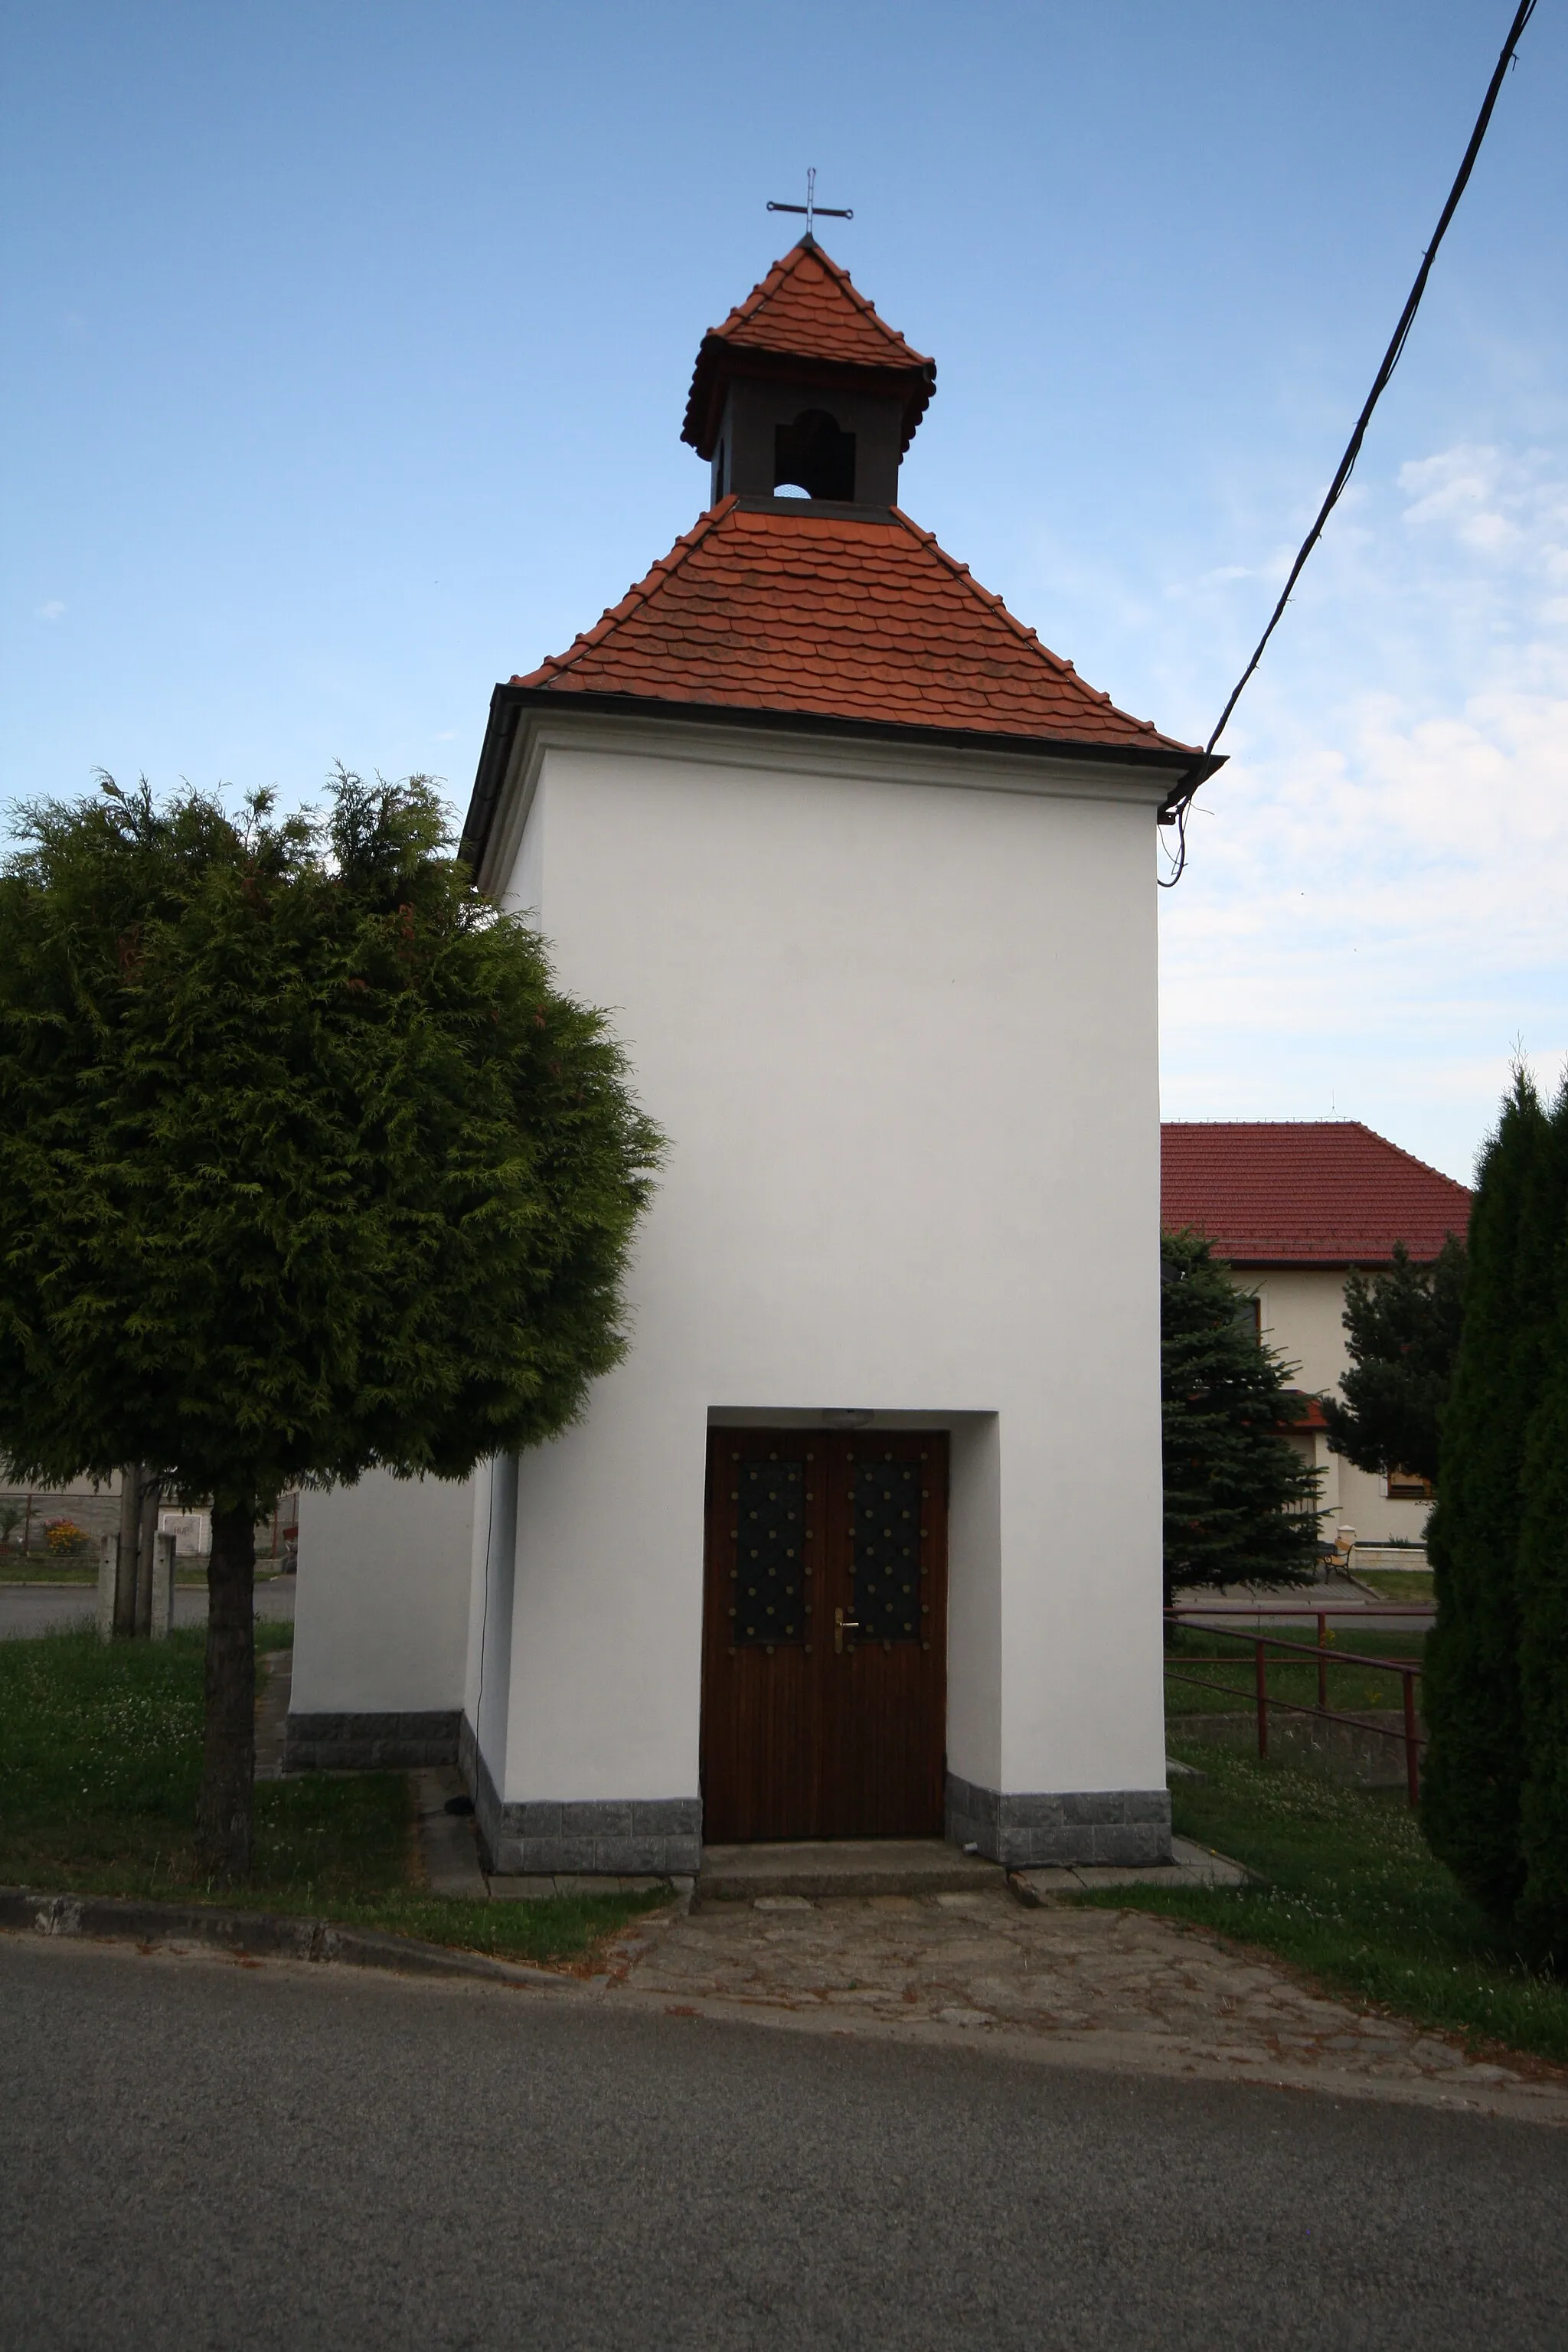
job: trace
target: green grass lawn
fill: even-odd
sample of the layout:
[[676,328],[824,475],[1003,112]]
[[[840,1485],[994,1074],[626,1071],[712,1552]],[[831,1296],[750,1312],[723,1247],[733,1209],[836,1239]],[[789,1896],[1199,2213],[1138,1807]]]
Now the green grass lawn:
[[[1188,1625],[1174,1629],[1167,1644],[1166,1707],[1168,1717],[1188,1713],[1234,1713],[1253,1708],[1256,1685],[1255,1654],[1250,1638],[1241,1641]],[[1363,1665],[1330,1664],[1327,1672],[1327,1704],[1331,1710],[1346,1712],[1403,1706],[1403,1676]],[[1323,1646],[1352,1652],[1359,1656],[1420,1663],[1423,1639],[1419,1631],[1373,1633],[1342,1624]],[[1281,1649],[1267,1651],[1269,1696],[1307,1707],[1318,1704],[1317,1660],[1294,1661]],[[1316,1627],[1301,1632],[1283,1631],[1278,1638],[1316,1644]],[[1180,1678],[1190,1671],[1200,1682]]]
[[1205,1780],[1176,1780],[1172,1791],[1175,1831],[1247,1864],[1263,1883],[1237,1889],[1115,1891],[1083,1898],[1094,1904],[1154,1910],[1206,1926],[1296,1963],[1331,1988],[1364,1998],[1420,2023],[1568,2063],[1568,1983],[1530,1973],[1510,1944],[1468,1902],[1426,1846],[1415,1815],[1401,1800],[1371,1795],[1232,1749],[1182,1743],[1173,1730],[1172,1754],[1199,1767]]
[[79,1554],[54,1557],[41,1550],[24,1555],[20,1553],[0,1554],[0,1583],[97,1584],[97,1561]]
[[1357,1580],[1388,1600],[1408,1603],[1431,1602],[1435,1598],[1434,1578],[1430,1570],[1392,1570],[1363,1568],[1353,1563],[1353,1575]]
[[[203,1879],[194,1853],[194,1824],[201,1769],[204,1632],[176,1632],[165,1643],[103,1645],[89,1630],[0,1642],[0,1884],[313,1914],[512,1958],[582,1964],[616,1928],[668,1896],[590,1895],[538,1902],[458,1902],[429,1895],[419,1874],[408,1779],[401,1773],[300,1776],[257,1785],[254,1874],[243,1886],[223,1889]],[[258,1652],[289,1646],[288,1625],[258,1623]]]

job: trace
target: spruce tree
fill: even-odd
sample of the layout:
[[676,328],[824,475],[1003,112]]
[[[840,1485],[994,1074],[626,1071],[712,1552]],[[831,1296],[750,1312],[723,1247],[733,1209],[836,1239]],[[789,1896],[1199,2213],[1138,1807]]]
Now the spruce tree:
[[53,1483],[142,1463],[171,1494],[212,1498],[202,1852],[215,1874],[241,1876],[248,1864],[253,1754],[254,1524],[281,1488],[310,1480],[353,1480],[373,1466],[456,1480],[486,1457],[534,1444],[575,1417],[593,1381],[624,1352],[621,1276],[660,1142],[630,1098],[625,1060],[600,1015],[558,992],[538,937],[481,899],[445,848],[441,808],[425,780],[373,787],[340,772],[327,818],[275,821],[264,794],[236,822],[215,799],[189,791],[162,809],[146,791],[29,810],[24,844],[0,877],[0,1448],[28,1478]]
[[1310,1580],[1319,1551],[1319,1510],[1317,1474],[1279,1433],[1304,1412],[1304,1401],[1288,1387],[1289,1366],[1256,1335],[1251,1299],[1233,1284],[1201,1234],[1184,1233],[1162,1235],[1162,1391],[1164,1492],[1163,1585],[1167,1608],[1176,1588],[1251,1582],[1294,1584]]
[[1528,1944],[1540,1957],[1568,1968],[1568,1091],[1563,1088],[1552,1113],[1544,1223],[1556,1224],[1551,1275],[1552,1312],[1545,1341],[1542,1391],[1530,1423],[1524,1453],[1522,1516],[1517,1574],[1518,1662],[1521,1720],[1522,1769],[1520,1799],[1520,1856],[1524,1878],[1516,1915]]
[[1392,1267],[1373,1276],[1352,1271],[1346,1281],[1343,1319],[1351,1367],[1340,1381],[1342,1401],[1328,1395],[1322,1401],[1332,1448],[1361,1468],[1385,1475],[1402,1469],[1437,1482],[1441,1416],[1450,1391],[1461,1332],[1468,1262],[1464,1241],[1450,1232],[1436,1260],[1429,1265],[1415,1265],[1403,1243],[1395,1243]]
[[1552,1320],[1552,1257],[1562,1213],[1554,1133],[1527,1074],[1520,1068],[1480,1162],[1469,1226],[1469,1271],[1464,1326],[1440,1448],[1438,1494],[1426,1534],[1438,1606],[1426,1649],[1424,1699],[1429,1737],[1423,1778],[1422,1820],[1430,1845],[1478,1902],[1496,1918],[1510,1919],[1524,1881],[1520,1809],[1523,1769],[1518,1580],[1527,1431],[1542,1392]]

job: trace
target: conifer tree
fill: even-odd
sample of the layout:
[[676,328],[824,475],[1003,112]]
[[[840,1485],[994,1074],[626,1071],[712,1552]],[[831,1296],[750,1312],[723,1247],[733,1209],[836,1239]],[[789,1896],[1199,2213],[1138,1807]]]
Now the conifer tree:
[[1317,1474],[1279,1433],[1305,1411],[1305,1401],[1287,1386],[1288,1366],[1256,1334],[1251,1300],[1233,1284],[1201,1234],[1184,1233],[1162,1235],[1162,1386],[1164,1494],[1163,1583],[1167,1608],[1175,1588],[1242,1582],[1298,1583],[1310,1580],[1320,1547]]
[[1520,1811],[1523,1769],[1518,1579],[1527,1430],[1541,1395],[1552,1322],[1552,1247],[1561,1223],[1561,1184],[1554,1135],[1528,1074],[1520,1068],[1480,1162],[1469,1226],[1469,1271],[1463,1330],[1440,1450],[1438,1495],[1426,1533],[1438,1608],[1426,1644],[1423,1695],[1429,1737],[1423,1774],[1422,1818],[1429,1843],[1479,1903],[1500,1920],[1511,1917],[1524,1881]]
[[1529,1947],[1561,1968],[1568,1967],[1568,1090],[1563,1087],[1552,1114],[1542,1226],[1555,1225],[1550,1275],[1552,1311],[1545,1342],[1541,1394],[1530,1423],[1524,1453],[1523,1501],[1517,1576],[1519,1677],[1522,1759],[1520,1797],[1520,1856],[1523,1877],[1516,1915]]
[[1391,1268],[1372,1276],[1352,1270],[1346,1282],[1343,1319],[1351,1366],[1339,1383],[1343,1397],[1322,1400],[1332,1448],[1363,1469],[1385,1475],[1403,1469],[1436,1483],[1441,1416],[1451,1387],[1461,1330],[1468,1262],[1464,1241],[1450,1232],[1436,1260],[1430,1266],[1415,1265],[1403,1243],[1395,1243]]
[[353,1480],[373,1466],[450,1479],[560,1430],[624,1349],[620,1286],[633,1225],[647,1194],[659,1139],[629,1098],[625,1063],[602,1018],[556,990],[539,938],[481,900],[445,847],[442,812],[427,781],[371,786],[340,771],[326,819],[274,819],[268,795],[254,796],[242,823],[193,791],[159,808],[147,791],[28,810],[22,847],[0,875],[0,1448],[29,1478],[55,1483],[142,1463],[170,1494],[212,1498],[202,1847],[209,1869],[234,1877],[248,1867],[253,1767],[255,1521],[281,1488],[311,1480]]

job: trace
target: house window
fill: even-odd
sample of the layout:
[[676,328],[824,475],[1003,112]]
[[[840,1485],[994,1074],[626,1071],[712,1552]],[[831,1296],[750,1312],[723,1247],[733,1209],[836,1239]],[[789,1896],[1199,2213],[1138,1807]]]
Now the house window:
[[1242,1295],[1237,1297],[1234,1311],[1237,1325],[1255,1340],[1261,1341],[1261,1302],[1259,1295]]
[[1399,1468],[1391,1468],[1387,1475],[1385,1489],[1387,1498],[1423,1501],[1430,1500],[1435,1493],[1432,1482],[1420,1475]]

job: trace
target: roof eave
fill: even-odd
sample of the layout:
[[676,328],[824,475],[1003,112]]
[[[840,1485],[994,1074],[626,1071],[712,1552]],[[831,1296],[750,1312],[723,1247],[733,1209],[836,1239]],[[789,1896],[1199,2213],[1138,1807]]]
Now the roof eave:
[[1173,794],[1190,776],[1200,783],[1224,763],[1224,755],[1207,755],[1172,743],[1111,743],[1024,735],[1002,730],[929,727],[799,710],[762,709],[719,703],[500,683],[496,685],[458,854],[476,874],[482,864],[519,727],[527,712],[549,710],[552,715],[616,716],[674,724],[709,724],[952,750],[1009,753],[1142,769],[1152,774],[1170,772]]
[[872,363],[843,361],[732,341],[711,330],[700,347],[680,437],[706,460],[714,455],[727,383],[740,375],[765,381],[787,380],[824,390],[882,392],[903,395],[902,449],[905,454],[935,392],[936,362]]
[[[1210,1241],[1215,1259],[1233,1269],[1253,1272],[1279,1271],[1349,1272],[1352,1270],[1380,1270],[1394,1264],[1392,1244],[1350,1255],[1251,1251],[1227,1248],[1221,1241]],[[1429,1256],[1406,1248],[1413,1265],[1435,1264],[1438,1252],[1433,1251]]]

